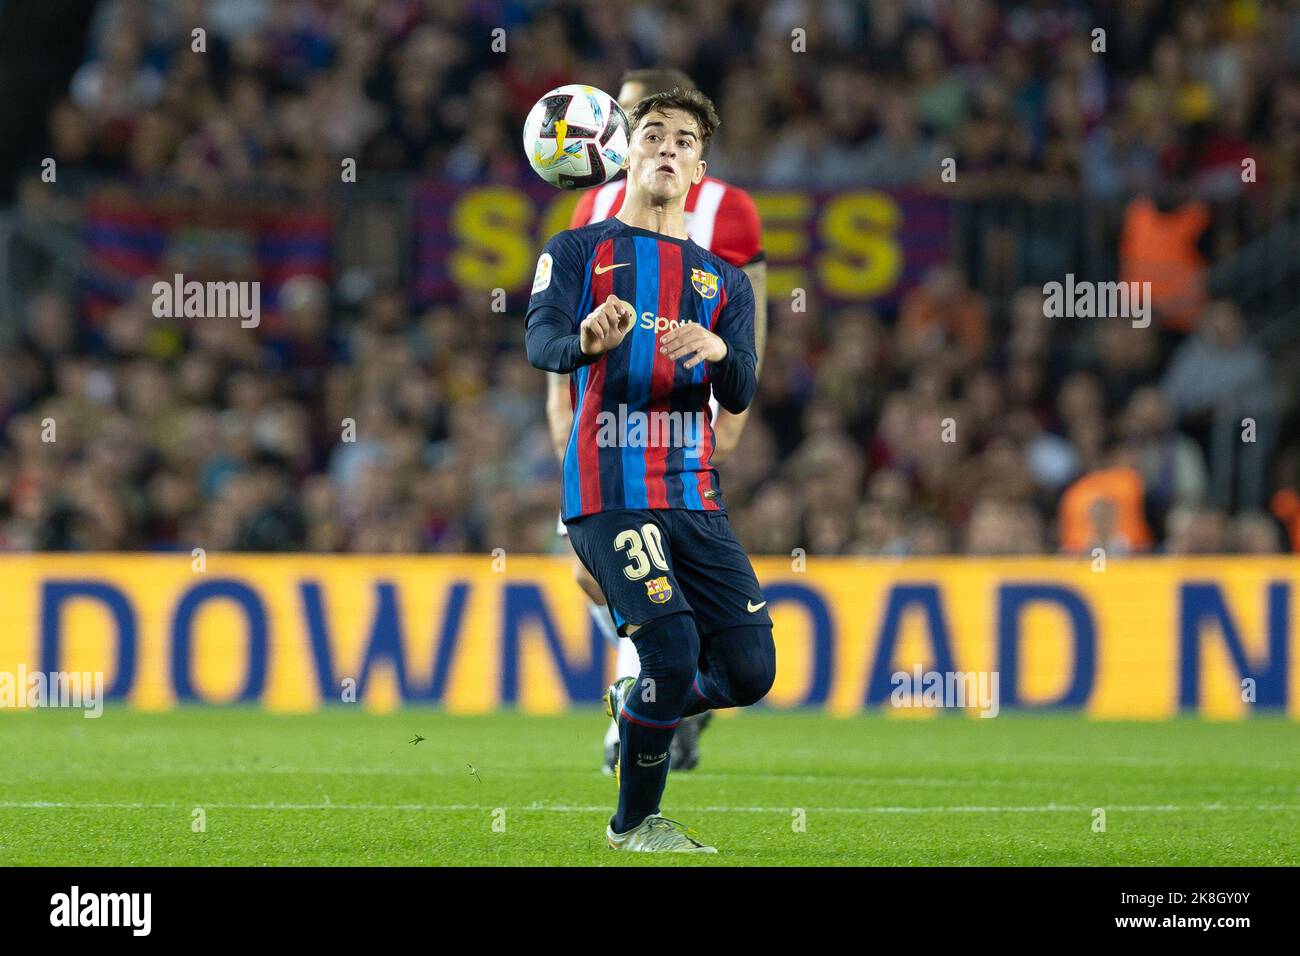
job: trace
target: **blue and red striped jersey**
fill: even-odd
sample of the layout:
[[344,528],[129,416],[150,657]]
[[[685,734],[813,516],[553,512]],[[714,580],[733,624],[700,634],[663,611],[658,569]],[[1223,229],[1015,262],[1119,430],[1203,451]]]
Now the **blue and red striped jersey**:
[[700,322],[728,343],[727,362],[741,362],[752,373],[755,364],[753,292],[745,273],[688,239],[677,239],[610,219],[553,236],[539,260],[528,313],[547,305],[572,318],[569,333],[577,334],[582,320],[611,294],[631,304],[637,318],[618,347],[573,370],[569,386],[574,415],[563,462],[563,519],[617,509],[676,508],[724,511],[717,474],[710,462],[714,441],[709,404],[713,366],[705,361],[688,370],[659,351],[658,338],[682,322]]

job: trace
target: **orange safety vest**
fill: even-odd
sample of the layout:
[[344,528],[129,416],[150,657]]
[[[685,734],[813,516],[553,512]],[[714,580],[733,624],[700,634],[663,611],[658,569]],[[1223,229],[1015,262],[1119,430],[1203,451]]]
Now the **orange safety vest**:
[[1196,201],[1162,213],[1149,198],[1139,195],[1127,205],[1120,243],[1120,264],[1121,280],[1127,282],[1150,282],[1152,304],[1161,314],[1163,327],[1185,332],[1190,331],[1206,297],[1204,286],[1206,261],[1197,248],[1197,242],[1210,221],[1210,214],[1206,204]]
[[1063,495],[1059,510],[1062,551],[1083,552],[1102,543],[1092,517],[1092,508],[1098,500],[1109,500],[1114,512],[1112,533],[1125,539],[1132,550],[1147,550],[1154,544],[1154,537],[1146,521],[1143,507],[1144,485],[1140,472],[1129,468],[1111,468],[1088,473],[1076,480]]
[[1300,552],[1300,493],[1290,488],[1284,488],[1276,492],[1269,503],[1274,516],[1285,525],[1292,551]]

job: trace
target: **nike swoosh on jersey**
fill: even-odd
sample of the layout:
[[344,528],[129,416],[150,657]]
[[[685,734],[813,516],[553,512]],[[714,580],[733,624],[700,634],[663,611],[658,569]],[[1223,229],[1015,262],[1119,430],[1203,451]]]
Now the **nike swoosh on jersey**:
[[600,275],[617,268],[629,265],[629,263],[616,263],[603,267],[597,264],[594,268],[595,274]]
[[767,601],[765,601],[755,605],[751,602],[747,602],[747,610],[752,613],[761,610],[766,605]]

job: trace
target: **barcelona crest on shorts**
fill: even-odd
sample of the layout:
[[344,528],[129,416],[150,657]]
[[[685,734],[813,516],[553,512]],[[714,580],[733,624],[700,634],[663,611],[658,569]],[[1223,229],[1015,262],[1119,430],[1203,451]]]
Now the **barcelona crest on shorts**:
[[672,587],[665,575],[648,580],[646,584],[647,594],[650,601],[657,604],[664,604],[672,598]]
[[692,268],[691,282],[694,289],[703,299],[711,299],[717,296],[719,277],[715,274],[699,268]]

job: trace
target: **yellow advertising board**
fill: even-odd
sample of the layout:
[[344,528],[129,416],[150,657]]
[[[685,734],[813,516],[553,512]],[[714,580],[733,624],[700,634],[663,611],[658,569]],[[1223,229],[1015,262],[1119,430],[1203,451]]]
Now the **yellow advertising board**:
[[[405,704],[471,714],[508,706],[542,714],[596,701],[612,673],[614,652],[594,628],[564,559],[552,557],[430,556],[208,555],[201,566],[187,554],[168,555],[52,555],[0,557],[0,675],[102,672],[108,698],[141,709],[166,709],[182,703],[245,704],[277,711],[303,711],[338,702],[382,710]],[[1288,558],[1129,559],[1095,570],[1090,559],[858,559],[811,557],[804,562],[772,557],[754,560],[775,626],[779,677],[763,706],[818,708],[841,716],[877,708],[894,717],[933,716],[934,710],[896,706],[901,674],[996,673],[1000,709],[1074,708],[1097,718],[1160,719],[1187,712],[1231,720],[1261,709],[1300,717],[1300,650],[1293,604],[1300,581],[1300,560]]]

